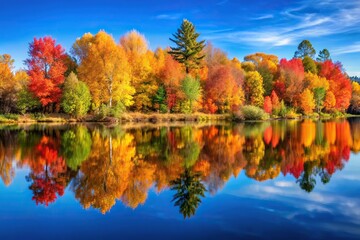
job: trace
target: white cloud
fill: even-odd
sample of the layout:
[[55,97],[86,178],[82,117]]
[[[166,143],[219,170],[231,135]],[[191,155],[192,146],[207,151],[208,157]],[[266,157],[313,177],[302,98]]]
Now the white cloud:
[[274,184],[275,186],[280,187],[286,187],[284,188],[290,187],[294,187],[295,184],[293,182],[287,181],[276,181]]
[[274,18],[274,15],[272,14],[266,14],[268,15],[264,15],[257,17],[251,19],[253,20],[261,20],[270,19]]
[[161,20],[176,20],[180,19],[182,15],[180,14],[160,14],[158,15],[154,18]]
[[[262,19],[273,17],[274,21],[269,22],[269,24],[250,31],[232,31],[226,33],[206,36],[206,38],[222,41],[226,41],[236,43],[243,43],[256,46],[262,45],[265,46],[282,46],[296,44],[300,41],[307,38],[316,38],[320,37],[346,33],[360,33],[360,1],[350,0],[343,4],[336,3],[336,1],[328,0],[315,2],[311,0],[307,0],[302,2],[299,7],[285,10],[279,15],[266,15],[251,19],[249,20]],[[354,49],[357,51],[359,46]],[[354,50],[353,48],[348,51]]]
[[332,49],[332,54],[335,55],[340,55],[350,53],[355,53],[360,52],[360,42],[357,42],[353,44],[348,46],[337,48],[333,50]]

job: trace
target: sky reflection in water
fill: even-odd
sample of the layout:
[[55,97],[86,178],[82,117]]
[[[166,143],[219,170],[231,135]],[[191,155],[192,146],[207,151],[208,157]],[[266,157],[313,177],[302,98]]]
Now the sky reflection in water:
[[47,238],[57,239],[82,238],[86,239],[137,238],[153,237],[179,239],[183,238],[234,239],[242,237],[261,238],[289,238],[300,239],[339,238],[348,239],[360,237],[360,173],[359,153],[360,149],[360,119],[353,118],[348,120],[326,121],[280,121],[261,123],[208,126],[197,125],[148,127],[87,125],[53,125],[1,126],[0,135],[0,219],[1,239]]

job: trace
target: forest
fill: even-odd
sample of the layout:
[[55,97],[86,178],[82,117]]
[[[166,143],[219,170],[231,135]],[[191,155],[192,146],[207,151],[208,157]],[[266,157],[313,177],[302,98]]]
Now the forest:
[[277,56],[260,52],[248,55],[241,61],[236,58],[230,59],[224,51],[203,40],[199,40],[200,35],[190,21],[184,20],[170,39],[173,45],[167,48],[159,48],[152,52],[145,36],[134,30],[125,34],[117,41],[108,33],[102,30],[96,34],[86,33],[75,41],[68,52],[50,36],[35,38],[29,44],[28,57],[25,61],[26,69],[14,71],[14,61],[9,54],[0,55],[0,110],[1,118],[16,118],[16,114],[63,113],[80,120],[87,115],[117,117],[126,112],[149,113],[182,113],[189,114],[197,112],[209,114],[231,114],[243,119],[294,118],[301,116],[343,116],[347,113],[360,113],[360,84],[347,75],[341,63],[333,61],[328,50],[324,49],[317,53],[310,41],[304,40],[299,44],[292,59],[281,59]]

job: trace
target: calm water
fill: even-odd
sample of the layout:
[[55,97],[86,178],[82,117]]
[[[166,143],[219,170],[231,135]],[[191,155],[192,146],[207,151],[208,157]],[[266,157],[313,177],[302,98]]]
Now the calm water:
[[278,121],[263,123],[228,125],[194,125],[155,127],[84,125],[24,125],[18,126],[0,125],[0,239],[200,239],[276,238],[281,239],[360,239],[360,119],[353,118],[348,120],[326,121]]

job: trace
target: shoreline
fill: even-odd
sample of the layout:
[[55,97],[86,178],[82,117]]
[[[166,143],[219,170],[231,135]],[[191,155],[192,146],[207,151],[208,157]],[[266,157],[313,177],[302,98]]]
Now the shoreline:
[[95,115],[88,115],[82,118],[74,118],[66,114],[27,114],[23,115],[17,114],[10,114],[0,115],[0,124],[13,123],[118,123],[122,124],[137,123],[144,123],[151,124],[180,122],[189,123],[196,123],[227,122],[231,123],[244,122],[260,122],[282,120],[296,120],[309,119],[318,120],[337,119],[353,117],[360,117],[360,115],[345,114],[342,116],[307,116],[303,115],[292,118],[284,118],[280,117],[276,118],[271,118],[263,120],[245,120],[231,114],[207,114],[203,113],[183,114],[142,113],[125,113],[120,117],[107,117],[101,118]]

